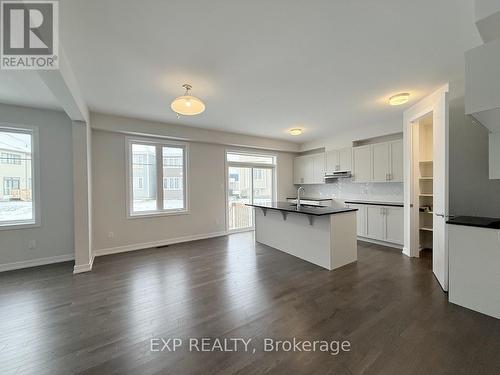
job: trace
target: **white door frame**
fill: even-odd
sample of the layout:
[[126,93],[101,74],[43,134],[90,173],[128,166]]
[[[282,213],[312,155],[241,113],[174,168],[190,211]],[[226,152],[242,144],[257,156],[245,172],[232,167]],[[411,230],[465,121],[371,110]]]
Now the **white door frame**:
[[[413,154],[413,134],[412,129],[415,121],[432,112],[434,128],[444,121],[442,125],[448,127],[448,114],[446,113],[448,105],[449,84],[446,84],[435,92],[414,105],[405,111],[403,117],[404,163],[404,243],[403,254],[412,257],[419,257],[419,248],[418,244],[419,228],[418,200],[415,202],[415,189],[413,165],[414,165]],[[444,266],[441,277],[437,277],[445,291],[448,287],[448,266],[447,235],[445,230],[444,237],[445,241],[444,248],[445,253],[443,258]],[[445,185],[444,204],[445,205],[444,220],[448,212],[448,162],[447,158],[448,152],[448,143],[445,139],[446,149],[446,161],[443,169],[445,174],[443,181]]]

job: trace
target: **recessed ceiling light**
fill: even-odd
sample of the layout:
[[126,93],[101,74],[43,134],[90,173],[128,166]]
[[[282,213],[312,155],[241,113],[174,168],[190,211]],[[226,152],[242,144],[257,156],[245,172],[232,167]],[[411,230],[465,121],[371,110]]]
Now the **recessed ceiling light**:
[[184,84],[182,87],[186,89],[185,94],[174,99],[171,104],[171,109],[178,115],[184,115],[189,116],[196,115],[202,113],[205,109],[205,104],[198,98],[189,94],[189,92],[192,88],[192,86],[188,84]]
[[289,129],[289,134],[295,136],[301,135],[303,132],[303,130],[299,128]]
[[389,98],[389,104],[393,106],[396,106],[404,104],[408,102],[410,94],[408,93],[399,93]]

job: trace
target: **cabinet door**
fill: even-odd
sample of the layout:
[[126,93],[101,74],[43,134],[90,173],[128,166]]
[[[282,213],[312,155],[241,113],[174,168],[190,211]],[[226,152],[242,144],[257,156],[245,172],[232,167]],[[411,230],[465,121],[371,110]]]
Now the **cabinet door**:
[[353,148],[353,170],[354,178],[356,182],[364,182],[371,181],[372,170],[371,153],[371,146],[361,146]]
[[351,171],[352,169],[352,148],[350,147],[348,148],[342,149],[338,151],[338,160],[339,170],[342,171]]
[[379,143],[372,145],[373,169],[373,181],[389,181],[390,165],[390,143]]
[[385,218],[386,222],[385,229],[385,241],[386,241],[402,245],[404,242],[404,228],[403,223],[404,219],[403,214],[403,208],[399,207],[385,207]]
[[391,149],[391,164],[390,181],[403,182],[403,141],[399,140],[390,143]]
[[317,184],[321,184],[324,183],[325,169],[325,155],[326,154],[322,153],[320,154],[316,154],[312,156],[313,166],[313,183]]
[[339,155],[339,151],[335,150],[331,150],[326,153],[326,167],[325,172],[327,173],[331,173],[340,170]]
[[303,183],[306,184],[313,184],[314,182],[314,170],[313,172],[314,165],[314,161],[312,155],[308,155],[303,157],[304,162],[302,167],[303,171],[302,173],[304,177],[303,178]]
[[300,184],[304,183],[304,177],[303,173],[304,167],[304,161],[303,157],[295,157],[294,160],[294,184]]
[[366,206],[367,218],[367,237],[372,239],[383,240],[385,239],[385,224],[384,207],[378,206],[368,205]]
[[355,204],[346,204],[346,207],[358,209],[356,212],[357,232],[357,236],[366,237],[366,207],[365,205]]

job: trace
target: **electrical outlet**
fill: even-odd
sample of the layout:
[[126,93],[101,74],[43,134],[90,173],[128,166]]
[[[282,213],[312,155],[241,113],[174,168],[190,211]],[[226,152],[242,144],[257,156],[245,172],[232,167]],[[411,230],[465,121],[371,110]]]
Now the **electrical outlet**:
[[28,243],[28,249],[35,249],[36,247],[36,241],[34,240],[29,240]]
[[109,239],[113,239],[114,237],[114,232],[110,231],[109,233],[108,231],[108,237]]

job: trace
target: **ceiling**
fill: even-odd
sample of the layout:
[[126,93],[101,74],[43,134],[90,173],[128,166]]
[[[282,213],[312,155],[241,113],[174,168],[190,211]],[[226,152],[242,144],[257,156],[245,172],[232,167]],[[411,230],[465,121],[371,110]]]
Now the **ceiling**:
[[[84,97],[91,110],[165,122],[292,140],[301,143],[347,130],[352,127],[383,123],[419,99],[450,80],[463,79],[464,51],[481,43],[474,25],[473,1],[467,0],[418,0],[337,0],[294,1],[286,0],[190,0],[152,0],[145,2],[134,0],[60,0],[61,40],[80,85]],[[170,100],[183,93],[183,83],[191,83],[194,94],[205,102],[207,110],[199,116],[178,118],[170,109]],[[412,93],[411,102],[401,107],[390,107],[385,103],[390,95],[403,91]],[[297,138],[287,135],[287,128],[304,127],[305,133]]]

